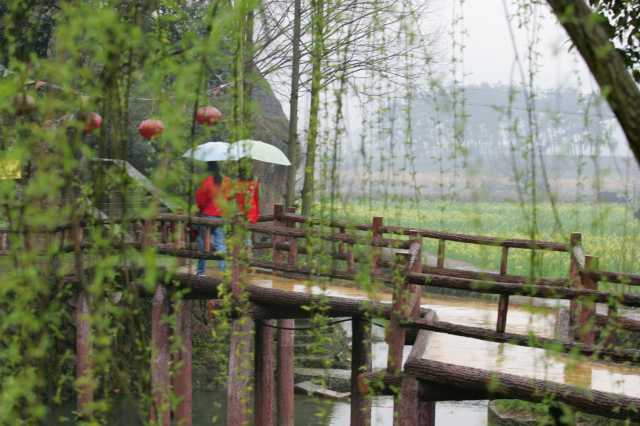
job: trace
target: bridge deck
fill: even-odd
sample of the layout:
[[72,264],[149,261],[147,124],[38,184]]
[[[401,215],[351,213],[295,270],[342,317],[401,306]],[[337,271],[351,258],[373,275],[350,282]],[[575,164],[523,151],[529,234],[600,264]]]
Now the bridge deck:
[[[504,373],[532,379],[547,380],[561,384],[573,385],[595,390],[640,398],[640,368],[621,364],[586,360],[547,350],[486,341],[440,333],[429,332],[430,338],[423,359],[484,370],[497,373]],[[421,307],[434,310],[442,321],[491,329],[496,322],[496,302],[437,295],[422,296]],[[324,291],[319,284],[299,279],[286,278],[265,273],[254,273],[250,275],[251,285],[303,293],[325,294],[330,296],[354,299],[367,299],[367,293],[345,281],[335,281],[323,284]],[[553,337],[557,311],[551,308],[529,308],[525,306],[513,306],[509,311],[507,331],[521,334],[534,333],[539,336]],[[381,367],[386,365],[386,347],[380,347],[374,354],[374,366]],[[386,289],[381,289],[373,299],[383,303],[391,303],[391,293]]]

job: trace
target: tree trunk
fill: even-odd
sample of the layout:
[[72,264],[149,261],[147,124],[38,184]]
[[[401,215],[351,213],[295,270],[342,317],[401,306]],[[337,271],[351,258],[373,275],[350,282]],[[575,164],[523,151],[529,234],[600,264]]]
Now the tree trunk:
[[615,49],[601,23],[594,19],[593,10],[582,0],[546,0],[556,15],[585,61],[598,84],[603,94],[617,118],[628,140],[629,145],[637,161],[640,165],[640,90],[627,70],[623,59]]
[[294,0],[294,17],[293,40],[292,39],[293,49],[291,79],[290,112],[288,139],[288,155],[291,162],[291,165],[287,171],[287,179],[286,198],[285,203],[287,208],[293,206],[295,199],[295,180],[298,162],[298,137],[297,133],[298,115],[298,107],[300,71],[300,62],[301,58],[300,45],[301,19],[301,0]]
[[314,183],[315,161],[317,145],[318,130],[320,92],[322,84],[322,72],[321,67],[324,50],[324,0],[312,0],[313,24],[312,70],[311,93],[309,124],[307,140],[307,147],[302,196],[302,214],[306,216],[310,213],[314,198]]

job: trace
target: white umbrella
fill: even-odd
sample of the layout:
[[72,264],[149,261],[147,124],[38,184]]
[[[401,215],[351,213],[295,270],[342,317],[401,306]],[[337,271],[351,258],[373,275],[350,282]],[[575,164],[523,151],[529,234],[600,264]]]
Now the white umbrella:
[[192,158],[202,161],[215,161],[238,160],[242,158],[248,158],[269,163],[289,166],[291,163],[283,152],[275,146],[256,140],[241,140],[234,143],[220,142],[208,142],[197,147],[194,151],[189,150],[182,156],[186,158]]
[[185,158],[192,158],[196,160],[208,162],[211,161],[224,161],[230,159],[229,153],[230,147],[227,142],[221,142],[207,142],[196,147],[193,151],[190,149],[182,156]]

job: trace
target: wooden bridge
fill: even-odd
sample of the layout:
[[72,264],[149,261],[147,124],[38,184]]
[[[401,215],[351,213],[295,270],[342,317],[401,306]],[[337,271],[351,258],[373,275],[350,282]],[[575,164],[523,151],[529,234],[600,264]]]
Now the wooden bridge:
[[[198,250],[188,236],[187,228],[194,225],[208,227],[223,225],[223,220],[169,214],[127,222],[130,238],[124,243],[180,259],[181,269],[155,286],[151,320],[152,419],[163,425],[192,423],[191,299],[219,299],[224,283],[229,285],[233,306],[245,305],[248,309],[234,310],[228,369],[227,425],[292,425],[294,416],[293,349],[293,320],[312,315],[306,307],[318,302],[319,296],[246,284],[250,267],[277,274],[308,279],[312,277],[356,281],[364,269],[376,280],[393,288],[392,304],[343,297],[323,296],[324,315],[352,318],[351,389],[351,425],[369,425],[371,418],[371,395],[394,395],[395,422],[401,425],[434,425],[436,401],[494,399],[518,399],[536,402],[550,400],[572,406],[579,411],[616,418],[640,420],[640,398],[429,359],[424,357],[432,332],[535,348],[548,348],[608,362],[638,362],[640,350],[617,348],[598,336],[598,328],[609,325],[638,331],[640,324],[619,314],[616,306],[640,307],[639,294],[598,290],[598,282],[640,286],[640,276],[598,270],[597,259],[584,254],[580,234],[571,234],[568,243],[474,236],[385,225],[381,217],[374,217],[370,224],[354,225],[338,222],[314,222],[276,205],[273,214],[252,225],[243,225],[254,236],[269,236],[261,241],[254,237],[253,251],[265,256],[247,256],[245,245],[231,242],[229,251],[230,273],[228,278],[195,276],[192,261],[199,258],[218,260],[225,258],[223,254]],[[423,286],[471,291],[499,296],[495,329],[439,321],[436,312],[419,307]],[[561,339],[506,332],[511,295],[570,300],[570,339]],[[77,283],[77,378],[91,375],[90,324],[91,301],[84,283],[90,268],[82,253],[91,243],[84,228],[97,225],[79,222],[46,230],[60,234],[63,250],[75,253],[76,273],[68,279]],[[511,249],[554,251],[567,254],[570,267],[566,278],[534,278],[506,273]],[[445,262],[447,242],[493,246],[502,253],[497,272],[481,272],[448,268]],[[377,317],[387,318],[388,361],[386,371],[371,371],[371,321]],[[170,353],[170,328],[162,318],[170,314],[171,291],[182,290],[185,300],[177,306],[175,331],[183,344],[178,354]],[[424,239],[438,240],[436,266],[422,264]],[[94,397],[91,385],[78,385],[78,413],[83,414]],[[254,364],[247,367],[246,354],[238,349],[254,348]],[[172,355],[181,368],[171,379],[169,369]],[[597,314],[596,303],[608,303],[608,314]],[[6,252],[7,235],[13,231],[5,230],[0,242]],[[172,392],[180,399],[173,410],[169,400]],[[403,362],[404,346],[411,345],[409,357]],[[141,271],[129,271],[134,278]],[[358,254],[364,247],[367,255]]]

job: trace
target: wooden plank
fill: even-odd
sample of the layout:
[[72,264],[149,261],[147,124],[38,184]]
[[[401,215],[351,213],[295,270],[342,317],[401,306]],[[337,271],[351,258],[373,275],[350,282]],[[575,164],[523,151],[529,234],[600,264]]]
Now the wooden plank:
[[491,371],[425,359],[408,361],[405,366],[405,373],[416,376],[419,380],[429,383],[456,388],[466,391],[485,392],[485,399],[502,398],[517,399],[534,402],[540,402],[551,398],[556,401],[565,403],[580,411],[601,416],[634,420],[640,420],[640,399],[633,397],[590,389],[585,389],[581,387]]
[[278,390],[278,426],[294,426],[294,348],[295,330],[294,332],[295,322],[293,319],[285,319],[278,322],[279,329],[278,332],[278,378],[277,382]]
[[588,275],[593,279],[597,281],[604,281],[612,283],[618,283],[628,285],[640,285],[640,275],[636,274],[601,271],[586,271],[582,273]]
[[555,251],[568,252],[568,244],[546,241],[505,238],[485,236],[470,235],[431,230],[411,228],[395,226],[385,226],[384,232],[390,234],[399,234],[408,235],[416,231],[422,237],[427,238],[457,242],[492,246]]
[[[593,298],[595,302],[606,303],[612,295],[608,292],[592,290],[544,286],[523,286],[518,283],[503,283],[488,281],[469,280],[469,279],[437,275],[414,273],[407,273],[406,278],[410,283],[414,284],[471,291],[482,293],[497,294],[519,295],[543,298],[566,299],[571,299],[583,296],[587,296]],[[629,294],[623,294],[618,296],[621,304],[628,306],[640,306],[640,296]]]
[[[445,385],[434,384],[422,381],[419,381],[419,398],[423,401],[464,401],[487,400],[487,393],[483,390],[479,392]],[[395,395],[408,375],[404,373],[399,375],[390,374],[385,371],[379,371],[374,373],[360,374],[359,381],[361,387],[366,390],[368,394],[378,396],[382,395],[389,396]]]
[[[530,282],[529,277],[516,275],[503,275],[498,273],[486,271],[476,271],[446,268],[439,268],[423,264],[422,268],[422,272],[426,274],[445,275],[463,278],[483,280],[489,280],[498,282],[519,283],[530,285],[564,286],[568,286],[569,278],[537,278],[534,282]],[[345,260],[352,263],[354,271],[356,261],[350,251],[346,250],[344,254],[337,252],[331,254],[332,258],[341,260]],[[279,243],[276,247],[280,250],[287,251],[291,248],[287,243]],[[383,267],[392,267],[391,262],[381,261],[380,264]],[[300,254],[306,254],[305,246],[296,248]]]
[[586,356],[594,356],[605,359],[609,359],[619,361],[637,361],[640,357],[640,351],[633,349],[609,348],[603,348],[593,345],[586,345],[572,341],[568,342],[536,336],[535,338],[529,335],[509,333],[499,333],[493,330],[441,321],[432,321],[425,319],[420,319],[409,322],[406,326],[427,330],[500,343],[507,343],[520,346],[539,348],[552,348],[566,352],[571,352],[576,351]]
[[351,395],[347,392],[337,392],[320,386],[316,384],[311,381],[305,381],[295,385],[295,390],[308,395],[312,395],[324,398],[335,400],[343,400],[349,397]]
[[[558,251],[567,252],[568,248],[566,244],[554,242],[522,239],[510,239],[497,237],[468,235],[446,232],[423,229],[410,228],[398,226],[385,226],[383,230],[387,233],[401,235],[408,235],[417,231],[422,237],[436,239],[441,239],[466,243],[495,246],[500,246],[516,248]],[[337,227],[342,227],[365,231],[371,230],[371,225],[366,224],[362,225],[356,224],[351,225],[340,221],[331,221],[328,226]],[[287,215],[287,217],[299,223],[308,223],[310,222],[306,217],[297,215]],[[311,221],[312,224],[320,224],[320,221]]]
[[271,320],[256,320],[255,325],[255,398],[254,425],[259,426],[274,426],[274,400],[275,386],[274,363],[273,340],[273,326],[275,322]]
[[359,387],[358,378],[360,374],[370,372],[372,360],[371,353],[371,324],[363,317],[357,316],[352,318],[352,345],[351,368],[351,426],[367,426],[371,424],[371,401],[363,390]]

